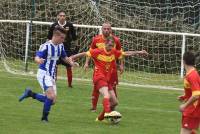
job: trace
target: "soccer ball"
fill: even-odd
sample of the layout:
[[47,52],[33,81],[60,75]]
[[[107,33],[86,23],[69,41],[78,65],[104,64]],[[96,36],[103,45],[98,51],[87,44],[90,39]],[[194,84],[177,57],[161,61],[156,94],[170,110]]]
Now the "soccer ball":
[[113,124],[118,124],[121,120],[122,116],[119,112],[115,111],[112,111],[113,116],[114,115],[111,119],[110,117],[110,122]]
[[110,118],[111,124],[118,124],[121,120],[121,118],[112,118],[111,120]]

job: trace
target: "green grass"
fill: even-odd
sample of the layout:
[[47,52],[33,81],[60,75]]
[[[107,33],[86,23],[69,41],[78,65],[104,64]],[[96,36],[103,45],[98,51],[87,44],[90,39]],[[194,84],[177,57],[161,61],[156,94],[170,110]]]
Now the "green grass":
[[57,84],[58,94],[57,103],[53,107],[49,117],[50,122],[46,124],[40,121],[43,104],[32,99],[27,99],[20,103],[18,102],[18,98],[27,86],[31,87],[36,92],[41,92],[39,85],[34,77],[15,75],[10,74],[0,69],[0,134],[72,134],[146,134],[179,134],[181,115],[178,111],[179,102],[175,98],[182,93],[180,91],[164,90],[119,86],[118,91],[120,104],[117,109],[123,116],[122,121],[117,125],[111,125],[93,122],[102,108],[101,103],[99,100],[98,112],[94,113],[89,112],[90,105],[91,83],[82,82],[78,81],[74,81],[74,89],[68,89],[64,80],[58,80]]
[[[119,75],[119,78],[121,82],[127,82],[125,83],[144,85],[144,84],[148,85],[167,86],[178,88],[182,88],[182,80],[180,77],[180,75],[174,74],[159,74],[140,71],[134,70],[136,71],[130,71],[128,67],[124,69],[127,70],[122,74],[124,75]],[[7,60],[6,64],[12,69],[10,70],[15,70],[18,72],[22,72],[25,70],[25,66],[24,61],[20,60],[12,59],[7,59],[6,62]],[[78,78],[87,79],[91,79],[92,73],[93,75],[93,70],[91,67],[86,73],[83,69],[83,67],[77,67],[73,69],[73,73],[74,77]],[[28,67],[28,71],[33,71],[31,72],[36,73],[37,71],[37,63],[36,65],[33,61],[29,61]],[[62,77],[65,77],[65,67],[60,65],[58,71],[58,75]],[[84,61],[81,60],[79,61],[78,61],[80,64]],[[159,68],[158,71],[159,73]]]

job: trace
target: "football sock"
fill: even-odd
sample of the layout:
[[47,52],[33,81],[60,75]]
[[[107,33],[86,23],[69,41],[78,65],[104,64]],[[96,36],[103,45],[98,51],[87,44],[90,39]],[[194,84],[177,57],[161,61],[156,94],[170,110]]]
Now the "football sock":
[[197,134],[195,130],[192,130],[191,134]]
[[35,99],[36,99],[41,102],[45,102],[45,101],[47,97],[42,94],[37,94],[35,95]]
[[43,117],[41,118],[46,119],[47,119],[47,117],[51,108],[51,106],[53,102],[54,101],[46,97],[44,104],[43,111]]
[[110,103],[109,98],[105,98],[104,97],[103,102],[104,111],[107,113],[111,112],[110,105]]
[[28,94],[28,96],[32,97],[32,98],[37,100],[41,102],[44,102],[46,98],[47,97],[41,94],[35,93],[33,91],[29,91]]
[[72,71],[71,67],[68,67],[67,70],[67,74],[68,86],[71,87],[72,85]]
[[[99,97],[99,92],[98,92],[94,89],[93,88],[92,97],[92,108],[95,109],[96,109]],[[95,87],[94,86],[94,88],[95,88]]]

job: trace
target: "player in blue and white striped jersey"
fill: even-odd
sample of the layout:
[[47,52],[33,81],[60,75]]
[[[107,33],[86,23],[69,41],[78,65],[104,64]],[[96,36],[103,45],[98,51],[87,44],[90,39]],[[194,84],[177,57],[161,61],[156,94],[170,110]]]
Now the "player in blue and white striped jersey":
[[32,98],[44,103],[42,119],[40,120],[47,122],[48,120],[48,115],[51,108],[52,104],[54,104],[56,100],[56,91],[55,74],[55,69],[57,60],[61,57],[62,57],[64,61],[68,63],[72,66],[76,65],[76,62],[75,64],[69,56],[68,58],[64,48],[62,41],[63,42],[65,38],[66,32],[64,28],[58,26],[54,29],[53,34],[52,40],[47,41],[47,42],[41,45],[39,51],[36,52],[35,61],[38,65],[39,63],[39,68],[37,74],[37,79],[40,85],[44,92],[44,96],[43,94],[34,93],[31,89],[27,88],[26,88],[24,93],[23,94],[19,99],[19,101],[21,101],[28,97],[32,97]]

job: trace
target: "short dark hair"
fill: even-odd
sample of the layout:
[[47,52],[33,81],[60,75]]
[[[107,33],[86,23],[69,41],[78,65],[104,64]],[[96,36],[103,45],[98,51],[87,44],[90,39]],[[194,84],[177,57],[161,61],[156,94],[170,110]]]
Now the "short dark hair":
[[187,52],[185,52],[183,56],[183,60],[187,66],[188,65],[194,66],[195,64],[195,54],[193,52],[189,51]]
[[58,16],[61,12],[62,13],[66,14],[64,10],[60,10],[57,14]]
[[67,33],[66,29],[60,26],[56,26],[53,31],[53,35],[62,33],[63,34],[67,34]]

